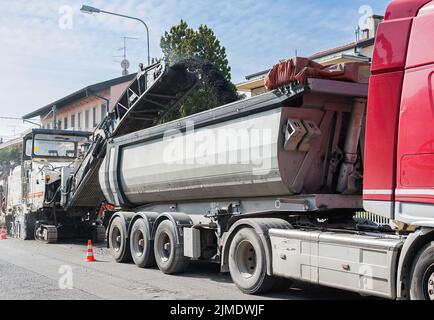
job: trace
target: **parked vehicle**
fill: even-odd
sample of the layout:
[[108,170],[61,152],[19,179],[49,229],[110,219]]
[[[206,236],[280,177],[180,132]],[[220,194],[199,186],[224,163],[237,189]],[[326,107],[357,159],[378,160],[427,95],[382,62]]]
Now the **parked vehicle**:
[[2,187],[3,195],[2,216],[11,235],[25,240],[34,238],[50,243],[56,243],[60,232],[61,237],[88,237],[92,234],[94,239],[98,240],[104,239],[105,230],[96,219],[96,208],[92,207],[82,208],[66,212],[63,203],[64,195],[66,190],[62,188],[65,180],[81,161],[85,153],[91,133],[56,130],[35,129],[23,137],[23,145],[22,164],[13,169],[7,180],[6,188]]

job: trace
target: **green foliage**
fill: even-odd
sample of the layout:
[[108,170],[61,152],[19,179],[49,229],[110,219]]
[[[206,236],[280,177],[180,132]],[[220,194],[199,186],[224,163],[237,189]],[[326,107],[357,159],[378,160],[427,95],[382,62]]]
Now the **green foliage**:
[[221,46],[220,42],[215,35],[213,30],[209,28],[205,25],[201,25],[196,31],[189,27],[185,21],[181,20],[180,24],[171,28],[169,32],[165,32],[164,36],[161,39],[160,45],[165,56],[169,61],[172,64],[186,58],[198,58],[209,61],[213,64],[224,74],[225,78],[229,81],[231,80],[231,69],[227,57],[225,47]]
[[19,162],[21,157],[22,147],[19,145],[15,145],[0,150],[0,162],[5,161],[14,161]]
[[[181,60],[193,58],[202,60],[211,63],[222,74],[223,78],[228,84],[216,89],[215,84],[210,82],[202,81],[198,87],[185,99],[177,110],[173,110],[164,117],[163,122],[174,120],[217,107],[223,104],[237,100],[236,87],[230,82],[231,78],[231,71],[225,49],[215,35],[213,30],[202,24],[197,30],[190,28],[186,22],[181,20],[180,24],[171,28],[169,32],[165,32],[160,44],[166,59],[172,64],[179,62]],[[216,93],[216,90],[225,90],[228,94],[222,95]],[[227,99],[221,99],[223,95]]]
[[3,175],[8,174],[10,169],[15,166],[21,163],[22,146],[20,145],[15,145],[0,150],[0,176]]

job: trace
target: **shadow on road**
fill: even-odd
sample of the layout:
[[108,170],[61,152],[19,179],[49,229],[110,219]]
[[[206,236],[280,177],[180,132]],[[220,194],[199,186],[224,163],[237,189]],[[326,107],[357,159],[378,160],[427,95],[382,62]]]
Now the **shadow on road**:
[[[343,290],[336,289],[310,284],[299,282],[294,282],[293,286],[286,291],[278,292],[262,295],[260,297],[277,299],[306,300],[355,300],[362,300],[368,298],[355,293],[348,292]],[[180,277],[205,279],[221,283],[225,283],[232,284],[233,282],[229,273],[220,273],[220,266],[217,264],[212,264],[208,262],[192,262],[188,272],[178,275]],[[369,299],[379,299],[375,297],[369,297]]]
[[[331,288],[300,282],[295,282],[291,288],[286,291],[280,292],[276,292],[264,295],[260,295],[259,297],[275,299],[292,300],[347,300],[380,299],[375,297],[363,297],[359,294]],[[191,262],[187,272],[174,276],[178,277],[196,279],[202,279],[222,284],[233,284],[231,277],[229,273],[221,273],[219,264],[199,261]],[[94,249],[101,249],[101,251],[108,260],[109,261],[101,261],[107,263],[111,261],[115,263],[107,249],[107,243],[94,243]],[[59,242],[59,244],[68,245],[80,245],[84,247],[87,245],[87,241],[77,240],[64,240]],[[129,265],[134,266],[134,262],[130,262]],[[154,266],[153,270],[158,270],[158,268]],[[246,295],[247,300],[249,296]]]

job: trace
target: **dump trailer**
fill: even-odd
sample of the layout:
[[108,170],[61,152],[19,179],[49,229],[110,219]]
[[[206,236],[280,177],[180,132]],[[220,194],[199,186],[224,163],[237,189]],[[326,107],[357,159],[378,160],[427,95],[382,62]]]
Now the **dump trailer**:
[[[105,199],[115,207],[108,228],[108,243],[117,262],[133,261],[140,267],[158,266],[167,275],[187,270],[190,261],[210,261],[220,264],[222,272],[228,272],[239,289],[250,295],[288,288],[294,279],[392,299],[434,299],[434,146],[433,111],[434,35],[434,2],[427,0],[394,0],[388,7],[385,21],[379,25],[369,81],[363,81],[364,66],[355,64],[327,68],[301,58],[278,64],[267,78],[267,93],[165,124],[146,122],[148,127],[137,130],[138,126],[128,126],[131,130],[112,135],[104,144],[106,151],[98,166],[98,180]],[[164,95],[164,91],[142,99],[141,113],[157,105],[148,101]],[[387,222],[379,223],[367,218],[376,217]]]

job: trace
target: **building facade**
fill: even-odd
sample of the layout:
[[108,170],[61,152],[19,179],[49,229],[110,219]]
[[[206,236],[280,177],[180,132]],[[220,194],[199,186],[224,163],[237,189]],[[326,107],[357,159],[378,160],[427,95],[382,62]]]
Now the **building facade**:
[[35,111],[24,116],[23,119],[32,119],[38,117],[40,118],[41,127],[45,129],[56,129],[80,131],[93,131],[112,108],[130,83],[137,74],[132,74],[89,86],[73,93]]
[[[323,65],[330,65],[348,62],[371,62],[373,54],[376,33],[379,25],[384,18],[383,16],[373,15],[368,20],[368,29],[357,30],[357,36],[356,41],[333,48],[318,52],[307,58]],[[246,94],[249,96],[255,96],[266,92],[264,81],[271,68],[251,75],[246,76],[246,81],[238,84],[236,86],[239,92]]]

